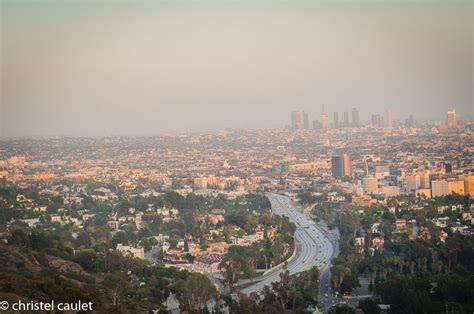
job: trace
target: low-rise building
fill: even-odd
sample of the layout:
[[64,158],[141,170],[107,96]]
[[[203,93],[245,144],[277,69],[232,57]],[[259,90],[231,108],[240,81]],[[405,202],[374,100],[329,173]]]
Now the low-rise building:
[[139,258],[144,259],[144,248],[142,247],[135,247],[124,245],[120,243],[118,244],[117,245],[116,250],[124,255]]

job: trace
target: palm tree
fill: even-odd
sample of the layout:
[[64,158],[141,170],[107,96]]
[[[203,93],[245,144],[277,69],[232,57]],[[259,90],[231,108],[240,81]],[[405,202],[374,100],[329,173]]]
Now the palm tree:
[[297,301],[302,299],[302,295],[301,291],[297,288],[294,287],[289,290],[289,299],[291,300],[292,306],[292,310],[294,313],[295,309],[295,305]]
[[460,248],[460,243],[457,241],[453,239],[452,240],[448,240],[445,245],[445,248],[447,252],[448,258],[448,271],[452,270],[451,269],[452,263],[456,261],[457,259],[457,253],[459,252]]

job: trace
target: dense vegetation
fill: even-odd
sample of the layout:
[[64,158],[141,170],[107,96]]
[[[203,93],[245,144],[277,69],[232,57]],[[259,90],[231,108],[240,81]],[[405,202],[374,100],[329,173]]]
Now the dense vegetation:
[[[350,293],[359,284],[359,276],[367,277],[371,282],[369,288],[374,290],[375,296],[379,303],[391,304],[391,313],[443,313],[447,311],[451,313],[471,313],[474,309],[474,236],[452,233],[450,224],[445,228],[436,227],[430,219],[437,216],[437,207],[446,206],[443,216],[453,217],[452,221],[460,217],[461,211],[456,212],[451,209],[452,205],[461,205],[467,208],[471,207],[469,197],[451,195],[444,198],[428,200],[407,196],[390,199],[386,206],[340,208],[326,204],[315,209],[320,216],[331,215],[336,217],[335,224],[341,232],[340,249],[340,256],[333,261],[332,274],[332,287],[342,294]],[[410,222],[418,228],[425,228],[425,233],[421,236],[410,236],[414,231],[411,225],[405,229],[397,230],[394,225],[396,218],[403,218]],[[382,248],[374,248],[370,241],[376,237],[381,237],[385,240]],[[354,242],[356,237],[364,238],[364,244],[361,248]],[[445,231],[448,236],[443,242],[439,236],[441,231]],[[397,207],[396,212],[390,212],[390,207]],[[375,222],[379,224],[376,229],[371,229]],[[417,206],[417,210],[410,210],[410,206]],[[344,309],[333,309],[340,311]]]
[[[0,289],[6,300],[13,301],[20,299],[28,299],[40,301],[75,302],[79,300],[86,302],[93,302],[93,309],[100,312],[132,312],[147,311],[153,309],[163,309],[163,302],[170,293],[174,293],[182,303],[183,309],[191,309],[191,305],[188,301],[194,299],[202,301],[208,299],[214,291],[206,277],[202,275],[159,266],[152,266],[143,261],[128,258],[112,253],[101,254],[92,250],[83,251],[75,255],[63,247],[62,241],[58,241],[56,248],[50,247],[38,251],[32,249],[32,245],[21,246],[15,245],[1,245],[0,250],[0,259],[2,266],[0,270]],[[39,235],[23,237],[34,244],[34,237],[44,237]]]
[[239,303],[229,301],[235,313],[284,313],[290,310],[297,313],[305,312],[309,308],[314,308],[317,304],[317,299],[319,283],[319,274],[317,268],[315,267],[311,269],[291,276],[287,270],[280,275],[281,281],[273,283],[272,286],[266,286],[263,291],[263,299],[261,302],[259,296],[253,294],[249,297],[242,296]]
[[[229,253],[221,265],[224,271],[224,279],[229,288],[240,278],[250,278],[256,275],[256,269],[265,269],[280,263],[293,252],[293,235],[295,227],[288,219],[270,214],[270,203],[266,197],[256,194],[230,199],[219,197],[203,197],[190,194],[183,196],[174,192],[165,192],[160,196],[145,196],[137,195],[130,197],[120,194],[114,200],[102,200],[91,196],[102,193],[96,191],[99,185],[92,183],[86,186],[80,205],[67,203],[61,196],[40,194],[37,186],[23,189],[4,183],[0,183],[0,228],[5,244],[0,252],[0,260],[5,267],[0,270],[0,291],[13,301],[19,298],[46,301],[52,300],[73,302],[78,300],[94,302],[94,309],[103,312],[127,311],[133,312],[164,309],[164,302],[171,292],[178,297],[181,309],[196,311],[204,308],[208,300],[221,297],[207,277],[203,275],[152,264],[145,260],[127,257],[115,253],[114,249],[118,243],[126,245],[140,244],[147,251],[156,243],[155,236],[161,233],[170,236],[170,246],[175,247],[178,240],[188,236],[203,244],[211,229],[223,229],[223,234],[209,241],[223,241],[231,243],[231,237],[254,233],[257,227],[264,229],[264,240],[255,242],[250,246],[231,246]],[[130,215],[130,208],[143,213],[143,227],[138,230],[135,224],[124,223],[114,233],[106,223],[111,215],[124,216]],[[51,221],[51,216],[57,214],[80,218],[86,210],[94,216],[84,222],[83,228],[78,229],[71,225]],[[175,208],[179,210],[179,218],[165,223],[153,211],[149,211],[150,206],[156,208]],[[201,220],[214,208],[225,209],[224,220],[213,226],[206,220]],[[20,219],[38,218],[39,222],[36,227],[30,227]],[[26,204],[15,199],[19,193],[35,203]],[[32,211],[33,206],[45,206],[47,211]],[[296,298],[293,302],[295,307],[302,301]],[[273,231],[269,237],[267,232]]]

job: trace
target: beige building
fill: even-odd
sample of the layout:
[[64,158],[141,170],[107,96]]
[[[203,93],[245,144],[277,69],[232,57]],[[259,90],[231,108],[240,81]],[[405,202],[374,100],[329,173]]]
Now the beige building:
[[408,175],[406,178],[406,185],[407,191],[413,192],[414,191],[418,189],[421,185],[421,181],[420,176],[416,174],[417,175]]
[[465,187],[464,180],[460,180],[459,179],[455,180],[448,180],[448,194],[454,193],[462,195],[466,194],[465,193]]
[[118,251],[124,255],[144,259],[144,248],[142,247],[137,248],[129,246],[123,245],[119,243],[118,245],[117,243],[117,251]]
[[431,183],[432,189],[431,187],[432,193],[432,197],[436,197],[448,195],[449,194],[448,185],[446,180],[433,180]]
[[454,193],[462,195],[466,194],[465,193],[465,184],[464,180],[454,179],[447,180],[443,179],[445,180],[436,180],[432,181],[432,197],[445,196]]
[[52,215],[51,216],[51,222],[61,222],[62,218],[61,220],[61,216],[54,214]]
[[216,177],[212,175],[208,175],[210,176],[202,176],[194,179],[194,188],[197,189],[205,189],[211,186],[217,185],[219,183],[219,179]]
[[319,161],[315,161],[304,163],[291,164],[289,167],[291,172],[313,172],[317,170],[318,169],[328,169],[329,165],[327,161],[321,160]]
[[371,196],[367,195],[353,195],[352,198],[352,202],[354,205],[363,206],[370,206],[377,203],[376,199],[373,199]]
[[347,154],[345,154],[343,155],[344,161],[344,176],[352,176],[352,159],[351,155]]
[[415,194],[418,196],[422,197],[423,196],[427,198],[431,198],[431,189],[427,188],[423,188],[425,189],[420,189],[416,190]]
[[420,180],[421,188],[426,189],[430,189],[430,173],[431,172],[427,171],[420,174]]
[[465,190],[465,194],[469,194],[472,197],[474,197],[474,175],[468,175],[464,180]]
[[389,197],[399,195],[400,193],[400,187],[396,186],[383,186],[378,190],[381,190],[379,191]]
[[447,112],[447,123],[448,127],[452,127],[456,125],[457,123],[457,118],[455,110],[454,109]]
[[369,194],[378,192],[378,187],[377,180],[376,178],[372,176],[368,176],[368,177],[363,178],[362,182],[363,188],[365,194]]

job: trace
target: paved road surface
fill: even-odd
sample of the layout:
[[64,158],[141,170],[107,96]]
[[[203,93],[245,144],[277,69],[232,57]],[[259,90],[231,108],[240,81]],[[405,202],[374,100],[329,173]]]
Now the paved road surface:
[[[338,249],[334,242],[337,237],[337,233],[329,232],[312,221],[307,215],[300,213],[288,197],[271,193],[267,194],[272,206],[272,213],[287,216],[296,226],[295,236],[296,252],[295,256],[288,264],[287,268],[292,275],[310,269],[314,266],[317,266],[321,273],[321,286],[319,290],[329,294],[326,284],[330,287],[330,261],[337,255]],[[247,294],[259,291],[265,286],[280,280],[280,274],[284,269],[278,268],[257,279],[259,281],[241,290],[241,291]]]

